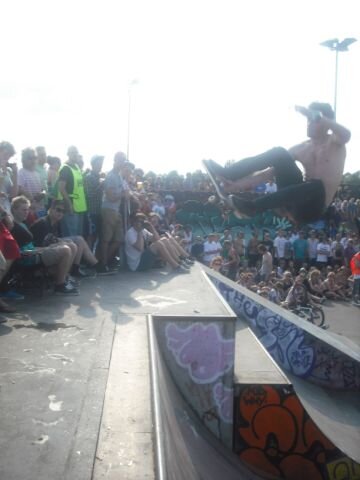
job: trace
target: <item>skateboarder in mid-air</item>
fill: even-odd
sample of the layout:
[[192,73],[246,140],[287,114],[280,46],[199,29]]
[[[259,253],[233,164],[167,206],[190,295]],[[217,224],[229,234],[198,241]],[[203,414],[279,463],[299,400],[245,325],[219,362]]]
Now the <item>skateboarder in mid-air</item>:
[[[329,104],[315,102],[306,107],[295,107],[296,111],[307,117],[307,130],[308,140],[287,150],[281,147],[277,147],[256,156],[244,159],[234,163],[227,167],[223,167],[211,160],[204,160],[204,164],[219,193],[216,177],[223,183],[226,192],[244,192],[252,189],[260,183],[267,182],[275,177],[278,188],[277,192],[259,196],[254,199],[247,199],[235,194],[224,197],[229,205],[238,213],[251,216],[269,209],[273,209],[297,224],[306,223],[318,220],[332,201],[342,178],[346,154],[345,144],[349,141],[351,135],[348,129],[338,124],[335,120],[333,110]],[[302,163],[305,173],[304,177],[296,162]]]

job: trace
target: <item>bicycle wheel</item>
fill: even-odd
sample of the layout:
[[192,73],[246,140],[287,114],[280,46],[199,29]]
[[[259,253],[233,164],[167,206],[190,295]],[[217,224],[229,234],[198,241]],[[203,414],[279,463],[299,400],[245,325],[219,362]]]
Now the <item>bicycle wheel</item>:
[[323,310],[319,307],[313,307],[312,310],[311,315],[311,319],[310,319],[313,324],[319,327],[321,327],[324,325],[325,321],[325,315]]

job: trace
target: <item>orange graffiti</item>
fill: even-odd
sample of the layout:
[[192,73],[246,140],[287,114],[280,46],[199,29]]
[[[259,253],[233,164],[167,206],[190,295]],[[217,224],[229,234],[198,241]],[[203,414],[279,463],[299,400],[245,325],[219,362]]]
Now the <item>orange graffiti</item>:
[[306,478],[313,480],[320,480],[328,477],[326,473],[326,460],[332,455],[331,460],[335,459],[339,451],[321,432],[307,414],[302,405],[292,390],[273,386],[254,386],[244,387],[237,399],[237,422],[235,432],[235,448],[241,459],[268,474],[291,480],[298,480]]

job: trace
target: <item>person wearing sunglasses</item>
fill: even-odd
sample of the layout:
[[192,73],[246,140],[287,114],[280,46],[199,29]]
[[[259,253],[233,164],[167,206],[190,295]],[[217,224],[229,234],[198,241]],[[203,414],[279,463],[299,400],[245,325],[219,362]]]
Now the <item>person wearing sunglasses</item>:
[[[238,213],[250,216],[269,210],[273,210],[297,224],[309,223],[319,219],[331,203],[340,183],[342,178],[346,154],[345,144],[350,140],[351,133],[348,129],[336,122],[334,112],[328,103],[312,102],[308,108],[300,106],[295,107],[296,111],[304,116],[307,121],[307,135],[309,139],[293,147],[288,150],[282,147],[276,147],[259,155],[241,160],[224,167],[211,160],[203,160],[205,165],[211,176],[219,178],[223,183],[223,189],[228,192],[241,192],[227,196],[228,204]],[[240,194],[253,189],[259,184],[268,181],[275,177],[277,186],[277,192],[260,195],[255,198],[246,198]],[[300,163],[305,171],[305,175],[295,162]]]
[[[33,241],[36,246],[41,247],[61,242],[69,244],[75,244],[77,248],[70,274],[75,277],[79,278],[91,276],[95,276],[98,262],[97,258],[93,254],[85,240],[82,236],[74,236],[66,237],[62,235],[61,225],[61,221],[66,211],[65,201],[60,200],[54,200],[46,216],[39,219],[30,226],[30,230],[33,236]],[[86,270],[80,267],[80,264],[83,259],[91,269]]]

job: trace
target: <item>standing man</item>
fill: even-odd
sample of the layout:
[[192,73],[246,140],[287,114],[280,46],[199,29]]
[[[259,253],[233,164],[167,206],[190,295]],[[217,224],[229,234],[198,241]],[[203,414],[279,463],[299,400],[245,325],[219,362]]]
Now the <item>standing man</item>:
[[106,176],[103,187],[103,199],[101,213],[101,228],[99,246],[99,259],[98,274],[111,274],[109,264],[119,253],[121,243],[123,239],[123,228],[122,217],[120,211],[121,200],[128,194],[128,190],[125,190],[124,183],[121,172],[127,161],[126,156],[123,152],[117,152],[114,157],[113,168]]
[[267,282],[272,272],[273,266],[273,260],[272,256],[270,252],[264,244],[260,244],[258,247],[258,251],[259,253],[262,257],[262,261],[261,266],[259,272],[260,281],[262,281]]
[[41,180],[40,176],[36,169],[37,162],[36,151],[32,148],[26,148],[22,151],[22,155],[21,159],[23,167],[19,170],[18,179],[18,190],[19,195],[25,195],[30,201],[33,200],[34,196],[42,192]]
[[62,221],[62,231],[64,236],[70,236],[83,235],[84,217],[87,210],[87,204],[86,200],[82,173],[78,165],[79,155],[78,149],[74,146],[70,146],[67,152],[68,160],[61,168],[59,172],[58,183],[58,199],[64,200],[66,207],[66,213]]
[[37,171],[40,177],[41,181],[41,187],[43,192],[47,192],[48,190],[48,174],[47,169],[45,166],[47,163],[47,156],[46,151],[44,146],[37,146],[35,150],[36,151],[37,159],[36,171]]
[[[277,235],[274,240],[274,249],[277,265],[279,265],[280,261],[281,260],[285,260],[285,247],[287,243],[287,239],[285,237],[284,232],[283,230],[279,230]],[[286,265],[286,260],[285,263]]]
[[299,232],[299,238],[296,239],[293,243],[293,248],[295,265],[296,273],[298,274],[300,269],[303,265],[306,260],[307,260],[308,248],[308,243],[306,239],[304,237],[304,233],[301,229]]
[[100,231],[101,214],[103,191],[103,178],[101,173],[104,157],[99,155],[96,155],[91,158],[91,170],[84,176],[84,183],[88,209],[88,227],[89,229],[86,241],[93,252]]
[[13,197],[17,196],[18,192],[18,171],[16,163],[9,163],[9,161],[15,154],[15,150],[12,144],[8,142],[4,141],[0,143],[0,206],[8,213],[10,213],[10,202]]

